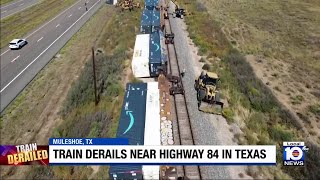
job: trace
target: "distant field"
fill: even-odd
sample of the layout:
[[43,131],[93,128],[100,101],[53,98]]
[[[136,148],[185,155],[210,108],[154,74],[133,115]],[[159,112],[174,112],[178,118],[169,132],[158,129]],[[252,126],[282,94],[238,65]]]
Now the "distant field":
[[[284,141],[304,141],[311,146],[305,168],[285,168],[279,164],[275,167],[262,167],[257,171],[248,168],[248,175],[258,179],[261,174],[266,179],[283,179],[300,178],[319,179],[320,175],[319,147],[310,144],[320,144],[320,28],[320,0],[309,0],[305,1],[291,0],[282,1],[276,0],[261,0],[257,1],[249,0],[178,0],[181,6],[189,11],[185,19],[190,37],[199,48],[200,62],[204,63],[205,68],[218,73],[221,79],[221,91],[227,104],[223,114],[229,122],[241,127],[244,133],[234,134],[238,144],[275,144],[279,149]],[[281,161],[282,154],[279,150],[276,160]]]
[[273,92],[280,101],[294,112],[299,117],[301,122],[316,142],[320,143],[320,71],[320,0],[309,0],[305,1],[295,0],[284,1],[274,0],[261,0],[257,1],[247,0],[207,0],[202,2],[207,9],[213,19],[221,25],[221,29],[233,47],[237,48],[245,55],[254,55],[247,57],[248,62],[252,65],[257,76],[274,91]]
[[214,1],[210,0],[206,0],[204,4],[209,7],[208,10],[214,19],[222,23],[225,32],[235,45],[248,54],[260,54],[267,57],[281,59],[282,61],[296,63],[311,68],[320,72],[320,62],[316,60],[320,58],[319,50],[320,46],[320,1],[316,0],[309,0],[305,1],[295,0],[286,1],[270,0],[262,0],[258,1],[246,0],[220,0]]
[[2,5],[13,1],[15,0],[0,0],[0,5]]
[[6,46],[12,39],[17,38],[22,38],[29,32],[33,29],[37,27],[60,13],[62,10],[76,2],[78,0],[66,0],[62,1],[50,0],[45,0],[40,3],[33,6],[6,18],[0,21],[1,22],[0,29],[1,27],[0,36],[1,37],[0,44],[0,48]]

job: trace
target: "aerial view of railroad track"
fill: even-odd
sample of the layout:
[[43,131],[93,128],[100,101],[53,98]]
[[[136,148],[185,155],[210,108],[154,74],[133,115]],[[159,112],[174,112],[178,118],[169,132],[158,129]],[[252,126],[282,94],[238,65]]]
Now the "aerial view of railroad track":
[[[295,0],[288,1],[266,0],[257,1],[247,0],[237,1],[227,0],[49,0],[0,0],[0,49],[1,73],[0,102],[1,120],[0,172],[1,179],[183,179],[320,179],[320,18],[320,3],[316,0],[303,1]],[[124,155],[127,147],[146,148],[138,163]],[[156,158],[148,153],[167,148],[168,162]],[[119,154],[114,150],[112,154],[104,153],[115,145],[118,147]],[[59,147],[79,150],[55,150]],[[82,149],[86,149],[86,157],[82,156]],[[90,149],[97,154],[88,155]]]

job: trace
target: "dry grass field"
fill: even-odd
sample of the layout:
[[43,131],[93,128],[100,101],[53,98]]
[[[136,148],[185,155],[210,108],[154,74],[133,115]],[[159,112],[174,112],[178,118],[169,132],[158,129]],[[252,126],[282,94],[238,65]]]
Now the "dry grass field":
[[0,5],[6,4],[14,0],[0,0]]
[[[229,123],[236,123],[245,134],[236,134],[235,138],[239,144],[276,144],[278,149],[281,149],[282,142],[295,140],[307,141],[312,147],[305,168],[286,168],[280,164],[276,167],[268,168],[264,167],[254,171],[246,172],[254,178],[260,177],[281,179],[292,178],[319,178],[320,173],[319,148],[314,144],[320,144],[320,60],[320,1],[314,0],[303,1],[293,0],[280,1],[276,0],[261,0],[257,1],[247,0],[205,0],[201,1],[179,0],[179,5],[186,9],[190,15],[185,18],[191,39],[199,47],[200,62],[205,64],[205,68],[218,73],[221,78],[221,89],[227,105],[223,113]],[[277,153],[278,162],[281,162],[282,152]]]
[[208,1],[208,0],[203,3],[207,8],[212,18],[221,24],[221,29],[232,45],[246,55],[248,61],[252,66],[256,74],[265,84],[271,88],[278,99],[280,101],[297,115],[314,140],[320,143],[320,38],[320,1],[314,0],[303,1],[295,0],[286,1],[270,0],[253,1],[247,0]]

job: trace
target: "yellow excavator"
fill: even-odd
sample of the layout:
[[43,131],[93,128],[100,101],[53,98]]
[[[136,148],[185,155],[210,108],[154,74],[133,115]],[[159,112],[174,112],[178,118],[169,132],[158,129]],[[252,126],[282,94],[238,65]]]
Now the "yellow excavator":
[[224,103],[220,100],[220,94],[218,90],[217,86],[219,79],[218,75],[217,74],[212,72],[202,71],[202,72],[199,77],[195,81],[194,87],[197,92],[198,108],[201,111],[208,113],[217,114],[221,115],[222,113]]

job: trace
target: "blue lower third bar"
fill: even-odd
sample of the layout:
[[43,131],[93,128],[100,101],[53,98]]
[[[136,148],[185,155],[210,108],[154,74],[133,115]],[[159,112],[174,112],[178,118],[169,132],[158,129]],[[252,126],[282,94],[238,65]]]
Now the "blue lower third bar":
[[127,145],[129,144],[128,139],[124,138],[50,138],[49,141],[49,145]]

